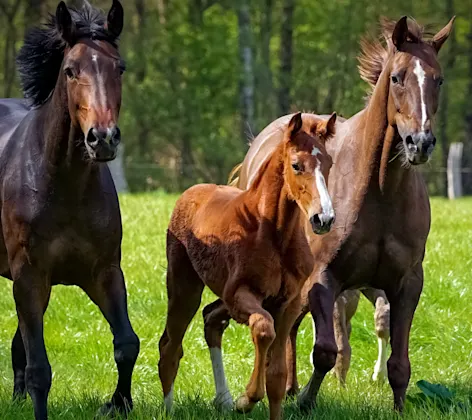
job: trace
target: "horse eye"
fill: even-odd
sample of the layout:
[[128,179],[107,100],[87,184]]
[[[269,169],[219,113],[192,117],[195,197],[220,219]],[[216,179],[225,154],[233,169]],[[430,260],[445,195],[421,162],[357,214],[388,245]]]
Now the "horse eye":
[[394,75],[393,76],[392,74],[391,79],[394,84],[398,84],[399,82],[400,81],[398,76]]
[[70,79],[74,79],[75,77],[73,70],[69,67],[67,68],[65,68],[64,71],[65,75]]
[[124,75],[123,74],[126,70],[124,66],[120,66],[119,71],[120,71],[120,75]]
[[442,77],[438,79],[438,86],[439,86],[443,85],[444,81],[444,77],[443,79]]
[[298,163],[294,163],[293,165],[292,163],[292,167],[295,172],[300,172],[301,170],[301,168],[299,164]]

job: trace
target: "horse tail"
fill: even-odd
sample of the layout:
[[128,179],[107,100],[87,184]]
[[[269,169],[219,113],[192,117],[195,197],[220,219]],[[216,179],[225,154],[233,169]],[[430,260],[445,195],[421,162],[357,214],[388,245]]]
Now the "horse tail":
[[243,163],[239,163],[232,169],[228,177],[228,185],[230,186],[234,186],[236,187],[239,181],[239,177],[238,173],[239,173],[242,167]]

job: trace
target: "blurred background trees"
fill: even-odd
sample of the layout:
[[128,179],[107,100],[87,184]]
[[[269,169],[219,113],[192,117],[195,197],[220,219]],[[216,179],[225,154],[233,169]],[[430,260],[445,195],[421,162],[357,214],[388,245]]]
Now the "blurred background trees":
[[[197,182],[225,182],[229,170],[243,158],[249,139],[280,115],[296,110],[330,113],[334,110],[347,118],[363,108],[366,85],[361,81],[356,68],[360,37],[366,33],[376,34],[380,15],[396,19],[404,15],[414,16],[420,23],[427,23],[438,29],[445,25],[452,15],[457,15],[454,34],[440,54],[445,76],[436,128],[439,145],[430,164],[424,168],[431,194],[445,194],[445,166],[448,144],[457,141],[464,142],[464,165],[472,168],[472,0],[438,0],[374,2],[367,0],[333,0],[328,2],[315,0],[124,0],[126,24],[121,43],[121,51],[127,62],[124,84],[121,123],[124,148],[122,156],[128,187],[133,191],[161,188],[175,192]],[[14,59],[28,28],[39,23],[48,12],[54,13],[58,0],[0,0],[0,95],[21,97]],[[108,11],[112,1],[90,0],[95,5]],[[472,192],[472,175],[464,174],[466,191]],[[76,0],[68,3],[80,5],[82,0]]]

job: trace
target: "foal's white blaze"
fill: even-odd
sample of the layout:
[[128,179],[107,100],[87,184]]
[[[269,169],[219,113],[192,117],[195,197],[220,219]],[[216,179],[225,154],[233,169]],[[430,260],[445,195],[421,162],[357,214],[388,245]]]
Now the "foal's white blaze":
[[422,124],[421,128],[423,132],[427,118],[427,113],[424,95],[424,91],[425,77],[426,74],[423,68],[419,59],[416,59],[416,62],[414,72],[417,78],[420,90],[421,98],[421,107],[422,119],[421,117]]
[[170,392],[164,397],[164,401],[165,407],[167,412],[170,412],[172,409],[173,404],[173,400],[174,384],[172,384]]
[[387,340],[379,337],[378,340],[378,358],[374,368],[374,372],[372,378],[374,381],[383,380],[387,377]]
[[323,225],[326,218],[330,220],[334,217],[334,211],[332,203],[331,198],[328,191],[325,179],[318,165],[315,170],[315,177],[316,185],[320,197],[320,201],[322,209],[322,213],[319,219]]
[[222,353],[220,348],[214,347],[216,348],[210,348],[210,354],[212,365],[214,380],[215,384],[216,394],[214,401],[216,405],[224,409],[231,409],[233,404],[232,396],[228,388],[223,365]]
[[314,146],[311,153],[312,156],[316,156],[322,152],[315,146]]

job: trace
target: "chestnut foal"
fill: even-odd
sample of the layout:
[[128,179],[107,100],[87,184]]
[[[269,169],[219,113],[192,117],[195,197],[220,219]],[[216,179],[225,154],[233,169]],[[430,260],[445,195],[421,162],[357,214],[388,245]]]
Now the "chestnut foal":
[[[237,411],[248,412],[264,396],[266,387],[269,400],[271,420],[281,419],[281,404],[284,397],[287,371],[285,357],[286,341],[290,330],[300,310],[300,290],[314,268],[314,260],[307,242],[306,231],[309,219],[313,232],[321,234],[329,231],[334,219],[334,213],[326,183],[332,161],[325,148],[325,141],[333,135],[336,115],[325,121],[319,119],[305,130],[301,114],[293,115],[284,135],[284,139],[262,166],[252,187],[245,192],[233,187],[201,184],[188,189],[178,201],[172,215],[167,234],[167,269],[168,309],[166,327],[159,344],[160,351],[159,372],[167,410],[171,409],[173,401],[173,385],[182,355],[182,341],[186,330],[199,307],[205,284],[220,298],[224,309],[237,322],[249,325],[255,347],[254,369],[246,391],[235,403]],[[212,360],[219,357],[212,351]]]

